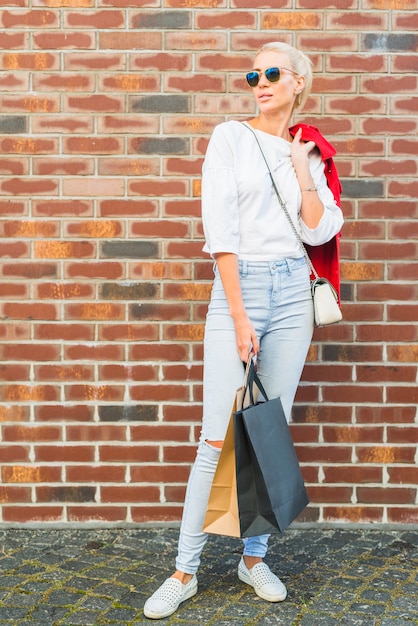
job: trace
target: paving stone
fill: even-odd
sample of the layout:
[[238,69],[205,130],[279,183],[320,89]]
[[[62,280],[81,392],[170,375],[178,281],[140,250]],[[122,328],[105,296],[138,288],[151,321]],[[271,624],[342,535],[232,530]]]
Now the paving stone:
[[[315,626],[418,626],[417,584],[418,556],[418,530],[385,530],[319,529],[293,529],[271,538],[267,562],[288,587],[288,596],[285,602],[270,604],[255,595],[252,589],[237,579],[237,567],[242,550],[241,542],[231,538],[211,536],[206,547],[199,573],[199,593],[161,624],[168,626]],[[151,621],[144,618],[142,608],[146,599],[173,570],[179,530],[170,528],[110,529],[75,529],[0,530],[0,602],[0,624],[19,626],[150,626]]]

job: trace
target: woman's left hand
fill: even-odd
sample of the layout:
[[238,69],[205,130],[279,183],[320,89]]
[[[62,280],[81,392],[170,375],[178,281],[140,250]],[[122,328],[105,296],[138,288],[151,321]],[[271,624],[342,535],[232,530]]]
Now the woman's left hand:
[[294,137],[293,141],[291,145],[290,151],[292,162],[296,172],[302,167],[309,167],[309,163],[308,156],[310,152],[314,149],[316,144],[312,141],[306,142],[301,141],[302,129],[298,129]]

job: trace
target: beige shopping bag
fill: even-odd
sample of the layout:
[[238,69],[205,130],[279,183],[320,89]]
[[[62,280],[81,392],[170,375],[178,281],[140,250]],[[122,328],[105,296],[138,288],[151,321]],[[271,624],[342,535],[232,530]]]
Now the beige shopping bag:
[[[250,404],[250,400],[246,394],[248,372],[250,368],[246,368],[243,385],[237,390],[225,438],[212,484],[206,514],[203,525],[204,532],[235,537],[240,537],[240,525],[238,509],[238,502],[236,480],[236,465],[234,435],[234,413]],[[256,394],[258,389],[253,389]]]

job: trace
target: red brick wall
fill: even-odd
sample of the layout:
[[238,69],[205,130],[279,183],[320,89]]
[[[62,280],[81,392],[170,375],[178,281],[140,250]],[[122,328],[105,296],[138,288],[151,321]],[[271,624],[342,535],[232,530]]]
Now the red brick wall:
[[186,481],[199,433],[203,326],[211,278],[211,264],[202,254],[202,233],[199,216],[200,171],[209,133],[222,120],[253,115],[255,105],[242,77],[260,43],[280,39],[301,47],[314,59],[314,89],[302,118],[320,127],[338,149],[338,167],[344,183],[343,206],[346,218],[342,248],[343,324],[317,331],[298,394],[293,429],[312,502],[303,519],[311,521],[417,523],[417,273],[417,64],[417,0],[161,0],[8,0],[2,3],[0,48],[0,155],[1,266],[0,270],[1,478],[2,523],[55,522],[134,522],[179,520]]

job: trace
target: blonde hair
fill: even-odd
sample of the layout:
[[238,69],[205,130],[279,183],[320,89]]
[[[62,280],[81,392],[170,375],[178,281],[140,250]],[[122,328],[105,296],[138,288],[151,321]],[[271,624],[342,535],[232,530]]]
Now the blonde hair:
[[312,62],[305,54],[294,47],[283,42],[271,42],[266,44],[265,44],[258,49],[256,56],[265,51],[275,51],[286,54],[289,58],[291,67],[288,68],[293,70],[305,78],[305,84],[303,89],[295,100],[294,109],[302,108],[306,102],[309,96],[311,90],[313,77]]

